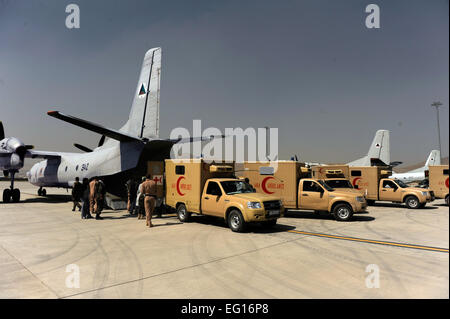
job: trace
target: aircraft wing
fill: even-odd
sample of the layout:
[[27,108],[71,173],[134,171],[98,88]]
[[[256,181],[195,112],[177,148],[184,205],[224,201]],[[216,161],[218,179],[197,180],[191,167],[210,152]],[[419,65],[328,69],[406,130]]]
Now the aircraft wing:
[[25,152],[25,157],[28,158],[37,158],[52,159],[60,158],[62,154],[63,153],[51,152],[47,151],[43,151],[27,150],[26,154]]
[[63,114],[57,111],[50,111],[46,113],[50,116],[64,121],[97,133],[119,141],[124,142],[138,141],[142,142],[143,141],[139,138],[117,130],[107,128],[92,122],[81,119],[68,115]]

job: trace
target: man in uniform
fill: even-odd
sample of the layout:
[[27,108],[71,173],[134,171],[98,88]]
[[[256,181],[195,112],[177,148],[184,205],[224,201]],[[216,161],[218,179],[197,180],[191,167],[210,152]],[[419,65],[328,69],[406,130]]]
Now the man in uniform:
[[95,186],[97,182],[97,181],[96,177],[93,177],[90,182],[89,184],[90,194],[89,192],[90,213],[93,214],[95,213]]
[[78,206],[79,211],[81,211],[81,206],[80,202],[82,195],[83,191],[83,187],[81,183],[79,181],[79,177],[76,177],[75,180],[72,190],[73,209],[71,210],[74,211]]
[[138,186],[136,182],[135,178],[132,177],[127,181],[126,186],[128,195],[128,199],[127,208],[130,215],[133,215],[136,205],[137,188]]
[[94,195],[95,197],[95,209],[96,217],[94,218],[98,219],[96,220],[103,219],[100,215],[103,209],[106,192],[106,187],[104,183],[101,179],[98,179],[96,184],[95,185]]
[[141,188],[142,194],[146,195],[145,196],[144,203],[146,215],[146,226],[151,227],[153,227],[153,224],[151,222],[153,212],[155,207],[157,191],[156,185],[155,181],[151,179],[151,175],[147,175],[146,179],[142,185]]

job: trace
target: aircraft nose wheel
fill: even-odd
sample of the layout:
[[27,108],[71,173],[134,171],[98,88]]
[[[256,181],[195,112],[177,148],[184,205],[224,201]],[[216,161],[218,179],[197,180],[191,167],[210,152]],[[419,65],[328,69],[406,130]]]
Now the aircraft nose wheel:
[[41,196],[46,196],[46,189],[39,188],[38,191],[38,195]]
[[3,201],[4,203],[8,203],[11,202],[16,203],[20,201],[20,190],[18,189],[12,189],[14,190],[9,189],[5,189],[3,192]]

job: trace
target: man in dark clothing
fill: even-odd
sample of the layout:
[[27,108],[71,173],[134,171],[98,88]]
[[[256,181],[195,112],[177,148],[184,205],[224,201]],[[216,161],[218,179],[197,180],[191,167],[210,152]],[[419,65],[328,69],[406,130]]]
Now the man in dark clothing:
[[136,206],[136,202],[137,190],[138,186],[134,178],[130,178],[130,180],[128,180],[126,184],[128,196],[128,201],[127,208],[130,215],[132,216]]
[[75,210],[77,206],[80,212],[82,208],[80,202],[82,195],[83,190],[82,189],[82,185],[79,181],[79,177],[76,177],[72,190],[72,193],[73,207],[72,211],[76,211]]
[[82,190],[82,196],[81,198],[82,202],[82,206],[81,215],[82,219],[87,219],[92,218],[91,214],[90,213],[90,193],[89,180],[86,178],[83,179]]
[[96,219],[103,219],[100,215],[103,209],[106,192],[106,187],[104,183],[101,179],[98,179],[98,181],[95,185],[94,193],[95,205],[95,209]]

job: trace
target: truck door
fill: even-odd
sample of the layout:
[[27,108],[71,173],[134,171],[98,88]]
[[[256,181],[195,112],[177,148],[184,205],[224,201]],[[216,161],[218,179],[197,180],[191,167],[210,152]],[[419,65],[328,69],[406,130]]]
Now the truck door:
[[386,179],[382,179],[380,182],[380,200],[393,201],[401,201],[401,192],[399,191],[399,187],[394,181]]
[[328,210],[328,194],[317,182],[310,180],[306,180],[301,182],[299,194],[299,209],[318,210]]
[[202,213],[206,215],[218,216],[223,217],[224,215],[224,198],[223,193],[218,183],[213,181],[209,181],[204,190],[201,201]]

